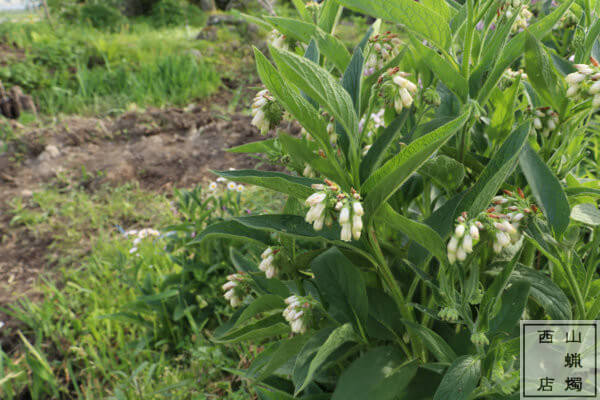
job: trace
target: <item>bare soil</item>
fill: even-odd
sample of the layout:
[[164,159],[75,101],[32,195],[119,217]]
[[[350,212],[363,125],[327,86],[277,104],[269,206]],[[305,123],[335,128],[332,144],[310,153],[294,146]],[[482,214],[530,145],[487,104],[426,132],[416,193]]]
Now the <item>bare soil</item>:
[[224,116],[222,111],[230,96],[227,91],[205,102],[185,108],[151,109],[130,112],[114,119],[70,117],[52,125],[29,128],[16,126],[20,139],[8,152],[0,155],[0,308],[24,295],[35,296],[30,290],[37,278],[54,267],[47,259],[48,246],[52,243],[52,237],[33,237],[26,228],[10,225],[9,202],[16,196],[28,197],[45,184],[56,181],[57,177],[67,181],[83,182],[89,191],[105,183],[120,184],[137,180],[142,188],[155,191],[171,191],[173,187],[189,187],[213,179],[210,170],[254,168],[259,161],[249,156],[227,153],[226,148],[264,139],[250,124],[251,118],[240,113]]

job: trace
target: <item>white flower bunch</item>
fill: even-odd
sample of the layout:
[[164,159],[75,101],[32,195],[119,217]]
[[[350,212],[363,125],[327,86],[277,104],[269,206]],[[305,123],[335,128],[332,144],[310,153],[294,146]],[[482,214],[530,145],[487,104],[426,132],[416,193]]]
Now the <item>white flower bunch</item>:
[[251,113],[253,117],[251,124],[258,128],[261,132],[262,135],[266,135],[270,129],[276,126],[280,123],[283,116],[283,110],[275,100],[274,98],[267,89],[265,89],[257,93],[253,100]]
[[413,97],[417,91],[417,86],[412,82],[406,78],[409,74],[401,71],[397,71],[393,77],[393,83],[398,86],[398,93],[394,99],[394,105],[396,112],[400,113],[404,108],[410,108],[413,103]]
[[369,45],[367,51],[367,59],[365,64],[364,75],[369,76],[382,69],[395,57],[398,55],[401,49],[402,42],[397,35],[387,31],[385,34],[376,35],[369,40]]
[[277,30],[273,29],[269,35],[267,42],[273,47],[279,49],[289,50],[289,43],[287,40],[286,36],[282,34]]
[[467,214],[464,213],[457,218],[458,224],[456,225],[455,230],[447,246],[447,253],[449,261],[453,264],[456,260],[463,261],[467,258],[467,255],[473,252],[473,246],[478,243],[480,236],[480,230],[484,228],[482,223],[479,221],[467,221]]
[[280,270],[277,264],[277,255],[280,250],[272,248],[273,247],[268,247],[261,255],[262,260],[258,268],[265,273],[266,277],[270,279],[278,275]]
[[322,229],[324,225],[331,226],[333,219],[332,213],[339,212],[338,221],[341,227],[341,241],[348,241],[360,239],[363,227],[362,217],[364,214],[364,210],[360,201],[360,196],[353,188],[351,194],[341,192],[338,185],[326,179],[324,184],[316,184],[312,185],[313,189],[318,190],[306,199],[305,204],[310,207],[305,218],[306,222],[313,224],[313,228],[318,231]]
[[298,333],[302,334],[306,332],[311,317],[311,313],[313,306],[311,299],[293,295],[285,299],[287,306],[283,312],[283,315],[287,322],[289,322],[293,333]]
[[536,131],[541,133],[546,138],[555,130],[559,124],[559,119],[558,114],[548,107],[538,108],[540,109],[535,110],[533,124]]
[[486,231],[493,240],[493,249],[496,254],[501,252],[512,243],[516,243],[520,240],[521,234],[519,229],[527,216],[538,211],[537,206],[528,204],[523,191],[519,188],[516,195],[506,189],[503,195],[495,196],[490,207],[473,220],[469,221],[465,212],[458,218],[454,233],[447,244],[447,254],[450,262],[463,261],[473,250],[473,246],[479,241],[481,231]]
[[600,68],[598,68],[598,62],[591,57],[592,65],[582,64],[575,64],[574,66],[577,70],[577,72],[570,73],[565,79],[568,85],[567,93],[567,97],[579,100],[585,100],[590,97],[594,98],[592,100],[593,107],[600,107]]
[[249,288],[248,280],[247,276],[243,273],[235,273],[227,276],[227,282],[221,287],[224,292],[224,298],[229,301],[231,306],[235,308],[242,304],[243,299],[245,296]]

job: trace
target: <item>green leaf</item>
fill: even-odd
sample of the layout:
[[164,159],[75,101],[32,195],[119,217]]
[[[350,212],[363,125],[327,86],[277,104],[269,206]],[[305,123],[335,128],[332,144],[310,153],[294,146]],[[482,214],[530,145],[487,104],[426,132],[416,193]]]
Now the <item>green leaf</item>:
[[339,172],[334,163],[330,158],[323,158],[318,152],[319,147],[316,142],[303,139],[296,138],[282,132],[279,132],[279,140],[285,153],[289,154],[295,162],[298,162],[304,165],[308,164],[317,172],[341,185],[349,184],[349,176],[343,175],[344,171]]
[[[507,178],[511,175],[516,166],[517,158],[526,142],[529,132],[529,124],[527,123],[518,127],[507,139],[489,162],[473,187],[469,190],[460,203],[456,210],[455,215],[467,210],[469,216],[475,216],[488,207],[491,201]],[[452,228],[452,224],[445,228],[443,237],[449,234]]]
[[436,185],[447,190],[450,194],[461,185],[466,175],[465,168],[461,163],[445,155],[440,155],[427,160],[419,170],[420,174],[431,179]]
[[448,49],[450,45],[452,35],[448,21],[435,10],[412,0],[397,0],[393,1],[385,0],[372,0],[368,1],[360,0],[340,0],[340,3],[347,7],[384,20],[397,22],[443,49]]
[[209,226],[192,240],[188,245],[196,245],[210,238],[223,238],[238,239],[256,242],[260,244],[270,244],[271,240],[268,234],[259,230],[253,229],[234,221],[226,221],[224,222],[220,222]]
[[519,263],[511,276],[511,281],[515,281],[522,280],[528,282],[531,286],[530,295],[547,313],[552,320],[572,320],[572,314],[570,301],[563,291],[547,276],[542,272],[520,264]]
[[272,55],[283,76],[314,99],[330,113],[334,117],[336,121],[342,125],[352,141],[357,141],[358,133],[358,120],[351,97],[348,93],[334,77],[327,71],[313,62],[288,51],[271,48]]
[[339,3],[335,0],[327,0],[322,6],[320,13],[318,22],[318,26],[324,31],[329,33],[333,33],[336,23],[342,10]]
[[356,111],[358,112],[359,108],[362,73],[363,69],[364,57],[361,49],[357,48],[354,52],[351,60],[342,78],[342,85],[350,95]]
[[519,91],[520,83],[520,77],[511,86],[505,90],[500,90],[500,88],[495,88],[491,98],[491,101],[495,107],[491,115],[490,121],[490,125],[486,132],[492,139],[503,140],[510,131],[513,125],[515,117],[515,113],[514,110]]
[[417,372],[418,364],[417,360],[406,361],[401,352],[395,347],[390,346],[371,349],[347,368],[342,374],[336,386],[332,400],[364,400],[368,399],[379,400],[393,400],[404,391]]
[[374,172],[364,184],[361,189],[362,193],[367,195],[366,200],[366,208],[372,216],[398,189],[411,174],[417,171],[420,166],[461,128],[469,117],[471,113],[469,108],[459,117],[428,134],[417,139],[404,148],[395,156]]
[[260,293],[274,294],[282,298],[285,298],[289,296],[289,289],[279,279],[270,279],[266,278],[263,272],[258,270],[256,263],[243,256],[234,246],[230,246],[230,259],[236,270],[248,273],[257,286],[256,290]]
[[289,85],[261,52],[256,48],[254,49],[256,60],[257,70],[261,80],[271,93],[283,106],[291,115],[295,117],[302,126],[317,140],[324,146],[328,143],[329,137],[327,130],[327,124],[317,110],[303,97]]
[[351,324],[347,323],[335,329],[327,339],[323,345],[319,348],[314,358],[311,360],[307,374],[301,386],[296,389],[296,395],[304,389],[312,380],[317,369],[322,366],[333,353],[343,345],[349,342],[359,342],[360,338],[354,331],[354,329]]
[[266,140],[258,141],[244,144],[227,149],[227,152],[234,153],[266,153],[279,151],[278,150],[275,145],[276,141],[275,139],[268,139]]
[[424,44],[419,40],[413,36],[410,37],[414,47],[414,55],[417,59],[421,59],[424,64],[453,92],[464,102],[465,102],[468,96],[468,82],[460,72],[448,61],[434,50]]
[[315,192],[311,187],[311,184],[320,183],[320,180],[293,176],[278,172],[251,170],[233,170],[231,171],[213,171],[215,174],[233,181],[259,186],[269,189],[295,197],[299,199],[304,200]]
[[432,400],[464,400],[468,399],[477,386],[481,375],[481,361],[469,355],[465,355],[458,358],[451,364],[443,378]]
[[292,2],[297,10],[300,16],[304,21],[311,22],[311,17],[309,13],[306,9],[306,7],[303,0],[292,0]]
[[275,310],[282,310],[286,307],[285,303],[281,297],[273,294],[266,294],[257,298],[246,307],[233,324],[228,332],[223,332],[223,336],[234,330],[247,321],[259,314]]
[[410,110],[404,110],[400,116],[393,121],[379,134],[377,136],[371,148],[361,162],[360,169],[360,173],[361,181],[364,182],[371,175],[372,171],[379,167],[390,145],[398,136],[407,119],[410,114]]
[[568,201],[560,183],[556,177],[541,159],[537,153],[527,144],[524,149],[519,158],[519,163],[522,171],[525,176],[535,198],[537,202],[541,207],[547,219],[555,234],[560,237],[569,225],[570,211],[570,207]]
[[259,341],[263,339],[290,333],[289,325],[279,313],[260,320],[255,323],[249,324],[242,327],[226,333],[221,336],[215,336],[214,341],[218,343],[235,343],[247,341]]
[[337,225],[330,228],[325,227],[320,231],[315,231],[311,225],[305,222],[303,217],[295,215],[259,215],[238,217],[234,220],[245,227],[260,231],[275,231],[280,233],[305,239],[321,240],[325,239],[332,242],[338,241],[340,229]]
[[600,226],[600,211],[596,205],[591,203],[585,203],[583,204],[579,204],[573,207],[571,211],[570,218],[576,221],[587,225],[594,226]]
[[576,48],[575,57],[575,64],[583,63],[587,63],[591,54],[593,48],[600,34],[600,19],[596,19],[596,20],[589,29],[585,36],[585,41],[583,46],[579,48]]
[[310,363],[315,356],[318,350],[323,344],[334,330],[333,326],[329,325],[324,327],[310,335],[310,338],[302,348],[298,354],[295,361],[292,373],[292,378],[295,386],[297,387],[303,383],[310,367]]
[[562,113],[566,104],[566,97],[561,89],[557,75],[552,63],[547,53],[540,42],[532,35],[528,33],[526,35],[525,69],[529,81],[537,93],[541,98],[545,100],[545,105],[549,105],[558,112]]
[[279,368],[291,359],[296,356],[309,339],[311,335],[299,335],[278,343],[272,352],[267,353],[264,359],[261,357],[262,353],[254,360],[248,371],[248,375],[252,377],[255,381],[260,381],[266,378],[275,372]]
[[402,318],[397,305],[391,296],[382,291],[378,288],[367,288],[369,307],[369,321],[367,326],[368,336],[373,338],[392,341],[397,340],[402,340],[401,336],[405,329],[401,322]]
[[485,292],[480,307],[480,312],[482,321],[486,325],[488,324],[490,315],[493,311],[500,300],[503,293],[516,266],[521,253],[519,250],[513,257],[510,262],[505,263],[499,275],[495,277],[492,283]]
[[454,351],[450,346],[442,337],[432,330],[423,325],[418,324],[407,320],[402,320],[409,331],[419,337],[422,341],[424,345],[434,356],[438,361],[443,362],[451,363],[458,357]]
[[501,298],[501,307],[497,314],[490,320],[489,327],[489,335],[501,334],[508,335],[517,327],[526,305],[531,285],[526,281],[516,281],[505,291]]
[[274,25],[279,31],[288,36],[308,44],[314,38],[321,53],[341,71],[345,70],[349,63],[351,58],[350,54],[344,45],[336,38],[313,24],[300,21],[292,18],[276,17],[267,17],[266,19]]
[[381,219],[393,229],[397,230],[426,249],[442,263],[447,263],[446,246],[444,242],[437,232],[425,224],[409,219],[394,211],[392,207],[386,204],[383,209]]
[[311,262],[311,269],[315,275],[315,282],[321,294],[327,305],[327,310],[335,320],[341,323],[351,322],[358,332],[364,332],[368,315],[368,300],[365,283],[361,273],[337,248],[333,247],[316,258]]

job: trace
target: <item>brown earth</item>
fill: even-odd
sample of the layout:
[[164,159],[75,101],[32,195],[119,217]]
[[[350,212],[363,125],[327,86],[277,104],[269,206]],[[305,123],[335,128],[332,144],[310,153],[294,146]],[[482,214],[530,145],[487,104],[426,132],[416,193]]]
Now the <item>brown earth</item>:
[[36,296],[29,291],[39,275],[53,268],[47,259],[52,237],[35,237],[24,227],[10,225],[9,203],[15,196],[28,197],[45,184],[58,181],[81,182],[90,191],[104,183],[121,184],[137,180],[143,189],[170,192],[173,187],[190,187],[213,178],[210,170],[254,168],[259,161],[251,156],[228,153],[224,149],[263,139],[255,128],[250,125],[251,117],[238,113],[225,117],[222,110],[229,94],[214,97],[206,102],[185,108],[151,109],[130,112],[114,119],[70,117],[50,126],[28,128],[12,123],[21,132],[18,144],[12,144],[8,152],[0,155],[0,309],[24,294]]

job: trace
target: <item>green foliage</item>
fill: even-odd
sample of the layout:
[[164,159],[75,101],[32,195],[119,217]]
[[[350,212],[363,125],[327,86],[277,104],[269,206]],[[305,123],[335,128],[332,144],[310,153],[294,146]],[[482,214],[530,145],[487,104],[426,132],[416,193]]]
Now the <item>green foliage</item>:
[[111,31],[117,30],[125,23],[125,19],[119,10],[113,7],[98,3],[93,4],[86,4],[82,6],[79,15],[82,24],[88,24],[97,29],[105,29]]
[[159,27],[183,25],[181,24],[188,23],[197,27],[205,23],[205,17],[200,9],[183,0],[160,0],[154,4],[150,15],[152,23]]
[[[277,138],[236,148],[234,152],[267,153],[270,159],[280,159],[289,172],[238,171],[221,175],[288,195],[285,210],[213,224],[199,235],[203,243],[233,238],[268,247],[253,268],[257,250],[248,248],[244,271],[252,271],[252,281],[244,284],[244,298],[230,303],[241,309],[215,332],[218,341],[270,343],[249,369],[238,373],[256,382],[265,398],[415,398],[451,399],[510,398],[516,394],[518,323],[523,315],[531,319],[568,319],[597,315],[600,305],[592,296],[598,281],[598,184],[589,178],[598,165],[574,150],[588,148],[598,154],[593,117],[600,103],[599,66],[570,65],[569,36],[576,25],[583,44],[595,41],[599,30],[585,5],[564,0],[557,7],[536,9],[535,16],[520,6],[485,2],[330,0],[323,5],[293,1],[298,17],[265,17],[259,25],[273,28],[268,56],[255,49],[258,73],[266,88],[253,100],[253,124],[271,129],[278,125]],[[335,39],[342,6],[397,23],[408,33],[408,40],[392,32],[381,33],[381,21],[375,22],[351,53]],[[303,129],[301,137],[290,136],[264,109],[276,100]],[[556,27],[567,11],[586,14],[580,21]],[[258,271],[264,272],[268,284],[256,285]],[[244,279],[228,282],[231,296]]]

